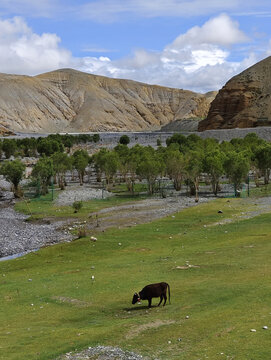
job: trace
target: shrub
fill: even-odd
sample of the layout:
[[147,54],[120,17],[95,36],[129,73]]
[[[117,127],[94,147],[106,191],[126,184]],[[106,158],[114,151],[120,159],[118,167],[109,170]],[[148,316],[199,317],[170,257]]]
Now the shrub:
[[81,201],[76,201],[74,202],[73,202],[72,206],[74,210],[74,213],[77,213],[83,206],[83,202]]
[[86,237],[86,229],[84,228],[80,228],[78,231],[78,239],[85,237]]
[[122,135],[119,140],[119,143],[123,145],[128,145],[130,143],[130,139],[129,136],[126,135]]

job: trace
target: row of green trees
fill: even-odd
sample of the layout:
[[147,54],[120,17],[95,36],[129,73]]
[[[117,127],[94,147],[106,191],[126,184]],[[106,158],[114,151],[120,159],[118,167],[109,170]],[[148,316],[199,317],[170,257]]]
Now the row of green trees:
[[[62,191],[65,188],[66,182],[65,178],[67,171],[76,170],[78,174],[81,186],[82,185],[86,167],[87,167],[91,159],[85,150],[77,150],[70,157],[67,153],[58,152],[54,153],[50,156],[41,156],[34,166],[32,170],[31,176],[33,183],[37,186],[38,194],[46,194],[51,181],[52,181],[53,177]],[[11,161],[5,160],[0,168],[0,173],[13,185],[13,189],[16,196],[20,196],[20,192],[18,186],[24,175],[25,167],[21,160],[17,159]]]
[[[136,181],[146,180],[148,185],[148,193],[153,194],[157,180],[168,176],[172,181],[175,189],[179,191],[184,183],[190,187],[190,192],[198,198],[200,180],[204,179],[207,183],[211,184],[213,192],[216,196],[220,188],[220,178],[225,175],[234,186],[237,191],[247,178],[250,170],[253,174],[257,186],[262,176],[266,185],[269,181],[271,165],[271,144],[259,138],[253,132],[242,139],[233,139],[229,142],[225,141],[221,143],[213,139],[202,139],[196,135],[190,135],[186,137],[180,134],[176,134],[167,139],[167,147],[159,146],[156,150],[150,146],[136,146],[129,148],[126,144],[120,143],[112,150],[103,148],[91,157],[83,150],[78,150],[72,155],[59,151],[54,152],[49,155],[44,154],[33,167],[32,178],[41,184],[42,193],[46,193],[52,176],[53,176],[62,190],[65,186],[65,176],[67,171],[76,170],[82,186],[87,166],[94,166],[98,182],[105,178],[108,185],[113,184],[117,177],[126,184],[129,191],[133,194]],[[0,171],[8,181],[12,182],[16,191],[23,176],[24,166],[19,160],[3,162]]]
[[50,156],[54,153],[58,152],[62,152],[66,149],[69,154],[71,148],[76,144],[85,144],[89,142],[98,142],[100,138],[99,134],[90,135],[88,134],[83,134],[73,135],[67,134],[63,135],[57,134],[52,134],[46,137],[14,139],[8,139],[0,140],[0,158],[1,160],[3,153],[6,159],[8,159],[12,156],[20,157],[28,157],[30,156],[35,157],[43,155]]
[[98,179],[99,181],[104,175],[108,184],[115,181],[115,177],[119,174],[126,183],[129,191],[133,192],[135,180],[147,179],[149,193],[152,194],[154,190],[155,182],[160,178],[167,176],[173,181],[174,187],[177,191],[181,189],[182,184],[185,183],[190,187],[190,192],[198,197],[200,179],[204,176],[205,181],[211,184],[213,192],[216,196],[220,188],[220,180],[222,176],[227,177],[234,186],[236,190],[240,189],[242,182],[246,181],[250,170],[253,173],[256,185],[259,185],[259,180],[263,175],[265,184],[269,183],[269,178],[271,166],[271,145],[262,139],[258,138],[255,132],[247,135],[244,139],[233,139],[229,142],[224,141],[220,145],[217,140],[211,138],[203,140],[198,136],[193,134],[186,137],[180,134],[176,134],[167,139],[167,147],[159,146],[156,150],[149,146],[145,147],[137,145],[129,149],[127,146],[119,144],[115,149],[111,151],[103,149],[93,156],[92,161],[95,167]]

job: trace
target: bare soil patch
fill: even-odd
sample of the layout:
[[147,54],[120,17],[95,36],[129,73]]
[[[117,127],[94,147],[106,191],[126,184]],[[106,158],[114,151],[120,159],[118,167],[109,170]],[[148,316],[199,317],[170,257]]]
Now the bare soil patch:
[[91,302],[86,302],[78,299],[74,299],[67,297],[57,296],[52,297],[53,300],[56,300],[62,303],[65,303],[73,305],[79,307],[87,307],[93,304],[89,303]]
[[163,326],[170,325],[176,323],[176,321],[172,320],[159,320],[159,319],[155,321],[150,323],[144,324],[142,324],[138,327],[134,328],[127,333],[126,338],[126,339],[130,339],[135,337],[139,335],[140,333],[150,329],[157,328]]
[[[157,219],[171,215],[188,207],[195,206],[213,199],[213,197],[200,197],[198,204],[193,197],[179,195],[166,198],[151,198],[124,205],[116,206],[104,209],[101,210],[92,215],[87,225],[87,229],[95,229],[95,231],[102,231],[111,227],[130,227],[139,224],[147,223]],[[98,227],[97,224],[97,217],[98,219]]]

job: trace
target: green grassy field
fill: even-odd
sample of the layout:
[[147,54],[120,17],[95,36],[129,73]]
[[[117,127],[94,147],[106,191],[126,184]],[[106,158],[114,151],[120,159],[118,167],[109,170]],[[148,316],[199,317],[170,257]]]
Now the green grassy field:
[[[88,218],[91,213],[101,210],[101,209],[120,205],[142,200],[146,198],[146,195],[125,196],[127,195],[114,196],[103,199],[94,199],[87,201],[83,202],[83,207],[79,212],[75,213],[72,206],[61,206],[57,205],[51,201],[51,195],[47,194],[46,196],[42,196],[39,200],[25,200],[18,202],[15,206],[15,210],[26,214],[31,215],[28,221],[43,219],[44,217],[65,218],[72,218],[80,220],[84,220]],[[59,193],[55,193],[55,197],[57,197]]]
[[[96,235],[98,240],[95,244],[84,238],[70,243],[44,248],[39,251],[17,259],[0,263],[0,296],[1,302],[0,325],[0,359],[11,360],[51,360],[63,353],[99,344],[116,346],[161,359],[209,359],[266,360],[271,358],[271,260],[271,214],[260,215],[251,219],[233,222],[229,224],[209,226],[225,218],[233,218],[247,207],[245,199],[221,199],[189,209],[155,222],[126,229],[112,229]],[[131,302],[133,293],[148,284],[165,280],[171,287],[171,304],[164,307],[147,308],[147,302],[133,306]],[[187,264],[194,265],[185,270],[176,267],[186,267]],[[157,304],[159,299],[153,299],[153,305]],[[261,329],[265,324],[270,330]],[[252,328],[258,331],[249,332]]]

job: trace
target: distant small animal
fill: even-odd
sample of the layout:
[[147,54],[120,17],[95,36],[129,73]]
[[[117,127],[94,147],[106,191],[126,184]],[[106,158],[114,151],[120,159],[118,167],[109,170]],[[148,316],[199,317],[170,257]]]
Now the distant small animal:
[[161,282],[159,283],[151,284],[144,287],[139,293],[135,293],[132,300],[132,304],[136,304],[136,303],[141,301],[142,300],[148,300],[148,306],[150,309],[152,302],[152,298],[159,297],[160,297],[160,301],[158,305],[159,307],[164,298],[164,301],[163,306],[165,306],[167,299],[167,291],[168,289],[169,302],[170,304],[170,285],[165,282]]

